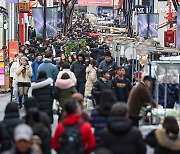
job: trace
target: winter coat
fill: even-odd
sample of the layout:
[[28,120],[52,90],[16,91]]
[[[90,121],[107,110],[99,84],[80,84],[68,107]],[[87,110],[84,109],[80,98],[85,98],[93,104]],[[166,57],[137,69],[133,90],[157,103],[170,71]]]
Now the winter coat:
[[39,66],[38,72],[41,71],[45,71],[47,75],[47,77],[52,79],[54,83],[55,83],[57,76],[59,72],[58,67],[57,69],[56,65],[52,64],[52,60],[46,58],[42,61],[44,62]]
[[[87,122],[84,122],[80,127],[79,129],[81,134],[82,141],[85,151],[86,154],[90,154],[93,150],[95,147],[95,138],[93,134],[91,129],[92,129],[91,125]],[[62,123],[63,122],[60,122],[57,127],[53,138],[52,141],[52,148],[56,150],[57,152],[59,149],[59,139],[60,139],[62,134],[64,133],[65,129],[65,128]],[[71,115],[67,115],[64,119],[65,124],[68,125],[74,125],[81,121],[82,119],[81,117],[76,115],[77,114],[69,114]]]
[[118,101],[122,101],[127,102],[130,92],[132,88],[131,84],[129,80],[125,78],[124,77],[123,82],[125,85],[125,93],[124,100],[122,100],[121,96],[119,94],[119,87],[118,83],[119,85],[118,80],[119,80],[117,76],[116,78],[113,79],[112,82],[114,88],[115,94],[116,92],[117,99]]
[[71,71],[75,74],[77,81],[77,82],[84,83],[86,82],[86,66],[87,66],[85,62],[86,61],[81,62],[77,60],[78,61],[73,62],[73,63],[71,67]]
[[98,71],[101,72],[103,70],[108,70],[110,73],[111,77],[114,76],[115,71],[114,73],[114,71],[118,69],[118,66],[116,62],[112,60],[109,62],[108,62],[105,60],[103,60],[100,64],[98,68]]
[[31,88],[32,86],[32,95],[36,98],[39,103],[39,107],[40,111],[46,112],[49,117],[50,117],[50,121],[53,122],[53,113],[52,109],[53,103],[53,92],[51,86],[53,84],[53,80],[50,78],[46,79],[42,79],[38,80],[37,81],[36,83],[32,83]]
[[60,102],[60,106],[63,108],[64,108],[65,102],[67,99],[71,98],[71,96],[75,93],[77,93],[77,91],[76,91],[74,82],[70,79],[57,79],[56,83],[55,84],[56,88],[57,86],[58,92],[58,101]]
[[35,126],[31,126],[33,130],[33,135],[36,135],[40,137],[41,141],[42,142],[41,147],[43,154],[51,154],[51,135],[48,129],[43,125],[39,123],[35,124],[33,125]]
[[145,140],[146,143],[152,147],[156,148],[155,149],[155,150],[154,154],[180,154],[180,134],[179,134],[177,139],[170,139],[167,134],[165,129],[158,129],[153,131],[148,135],[147,136]]
[[[15,147],[12,147],[11,149],[2,153],[3,154],[19,154],[19,151],[18,153]],[[25,154],[36,154],[34,150],[32,149],[30,149],[28,153]]]
[[140,82],[137,86],[138,87],[134,87],[131,91],[128,99],[128,104],[127,102],[129,109],[129,116],[135,117],[139,117],[139,115],[141,108],[151,104],[154,107],[156,107],[156,103],[152,98],[148,88],[145,84],[144,82]]
[[99,98],[100,94],[103,90],[108,89],[114,91],[114,88],[110,80],[106,80],[106,81],[102,78],[101,78],[95,82],[92,89],[92,95],[96,101],[97,104],[99,102]]
[[22,72],[24,68],[22,65],[20,66],[16,69],[17,81],[18,82],[28,83],[31,82],[32,73],[32,69],[30,65],[29,68],[30,69],[26,69],[25,76],[24,76]]
[[20,119],[19,114],[20,113],[11,112],[13,113],[5,113],[5,116],[3,122],[8,133],[11,139],[13,139],[13,136],[14,130],[16,126],[25,122],[23,119]]
[[10,149],[11,147],[11,139],[9,135],[3,122],[0,122],[0,146],[1,144],[0,149],[0,153],[2,153],[2,152]]
[[32,67],[33,75],[31,80],[32,82],[36,82],[38,74],[38,69],[40,65],[41,63],[42,65],[42,61],[35,60],[32,64],[31,67]]
[[107,127],[102,133],[98,147],[105,147],[111,151],[112,151],[113,154],[145,154],[146,152],[146,148],[142,138],[142,136],[140,132],[137,127],[134,127],[132,123],[129,119],[123,117],[117,118],[115,117],[111,117],[113,118],[109,118],[108,122]]
[[91,93],[94,82],[96,82],[97,78],[97,74],[96,73],[97,69],[93,67],[91,66],[93,65],[89,65],[86,69],[86,77],[85,92],[85,96],[91,96]]
[[74,73],[69,70],[71,69],[62,69],[64,70],[60,71],[57,77],[57,79],[61,79],[62,75],[65,73],[66,73],[70,76],[70,80],[71,78],[72,80],[76,86],[77,80]]
[[102,131],[107,125],[108,119],[110,113],[107,112],[107,113],[103,111],[98,107],[96,108],[93,110],[92,110],[90,118],[90,122],[92,126],[94,128],[95,134],[94,132],[96,139],[96,141],[99,141]]

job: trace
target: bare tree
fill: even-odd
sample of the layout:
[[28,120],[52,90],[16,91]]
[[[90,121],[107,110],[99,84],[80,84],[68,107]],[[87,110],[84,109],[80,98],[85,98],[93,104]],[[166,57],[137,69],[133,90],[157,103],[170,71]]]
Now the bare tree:
[[72,25],[71,24],[72,19],[71,21],[73,13],[75,4],[76,4],[77,0],[61,0],[61,5],[63,8],[63,13],[64,23],[63,30],[63,34],[65,37],[68,28]]

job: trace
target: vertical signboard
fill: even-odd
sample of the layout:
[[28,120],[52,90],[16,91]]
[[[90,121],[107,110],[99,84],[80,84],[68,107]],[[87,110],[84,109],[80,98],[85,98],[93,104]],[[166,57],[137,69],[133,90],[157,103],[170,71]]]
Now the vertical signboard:
[[19,50],[19,46],[18,41],[10,41],[8,42],[9,56],[9,63],[11,63],[14,59],[16,54],[18,54]]
[[177,48],[180,48],[180,5],[178,8],[177,21]]
[[5,75],[4,62],[5,57],[4,50],[0,50],[0,86],[4,86],[5,84]]

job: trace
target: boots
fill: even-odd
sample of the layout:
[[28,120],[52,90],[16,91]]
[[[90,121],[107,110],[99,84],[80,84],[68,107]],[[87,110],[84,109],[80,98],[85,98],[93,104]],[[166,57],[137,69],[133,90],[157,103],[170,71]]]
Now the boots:
[[21,110],[22,106],[22,100],[23,96],[19,96],[19,107]]

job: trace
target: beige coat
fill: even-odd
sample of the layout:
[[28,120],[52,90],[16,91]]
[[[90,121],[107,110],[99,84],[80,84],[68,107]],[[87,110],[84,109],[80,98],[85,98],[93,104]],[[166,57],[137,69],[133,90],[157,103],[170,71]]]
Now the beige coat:
[[16,70],[17,78],[17,82],[25,82],[23,83],[31,82],[32,73],[32,69],[31,66],[28,65],[29,69],[26,69],[26,73],[24,78],[22,72],[23,69],[23,66],[19,66]]
[[91,93],[94,82],[95,83],[97,79],[97,72],[96,74],[97,68],[93,68],[92,65],[89,65],[86,69],[86,77],[85,92],[85,96],[91,96]]

